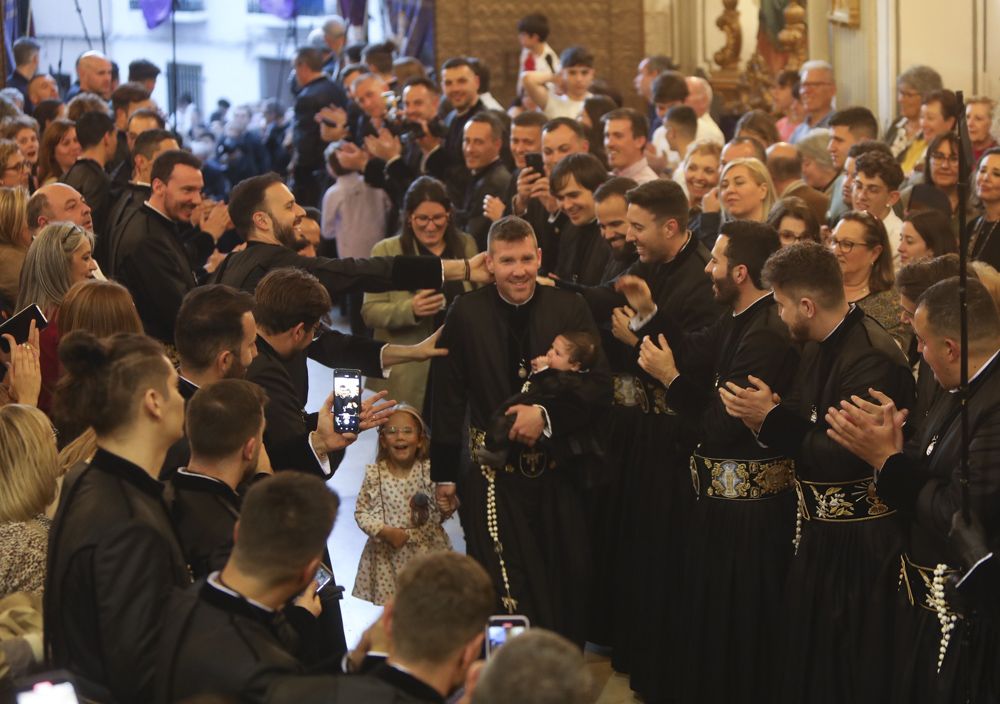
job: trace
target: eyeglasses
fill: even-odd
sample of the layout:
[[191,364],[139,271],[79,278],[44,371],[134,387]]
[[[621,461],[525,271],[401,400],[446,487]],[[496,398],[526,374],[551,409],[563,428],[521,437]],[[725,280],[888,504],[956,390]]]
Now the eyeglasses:
[[412,220],[414,224],[421,227],[425,227],[432,222],[435,226],[442,227],[448,222],[449,216],[448,214],[439,214],[434,216],[418,215],[413,215]]
[[831,250],[838,250],[846,254],[851,252],[857,246],[869,247],[868,243],[861,242],[857,242],[850,240],[831,237],[829,240],[829,246]]
[[922,97],[921,93],[917,91],[899,90],[898,89],[897,93],[899,97],[909,98],[913,98]]
[[798,242],[807,239],[806,233],[799,233],[789,230],[780,230],[778,234],[781,241],[786,242]]
[[815,82],[805,82],[800,84],[800,90],[805,89],[813,89],[825,86],[833,85],[831,81],[817,81]]
[[933,152],[931,155],[931,159],[934,161],[941,161],[954,164],[958,164],[959,160],[959,154],[946,154],[939,152]]
[[387,435],[391,435],[412,436],[416,434],[416,428],[412,427],[404,427],[388,426],[383,428],[383,433]]

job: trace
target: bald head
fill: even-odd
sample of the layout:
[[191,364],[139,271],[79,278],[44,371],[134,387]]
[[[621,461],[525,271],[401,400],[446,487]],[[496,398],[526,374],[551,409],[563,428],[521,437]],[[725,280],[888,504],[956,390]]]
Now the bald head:
[[720,158],[721,165],[724,166],[730,162],[740,158],[755,158],[763,163],[766,158],[763,147],[755,140],[745,137],[736,137],[723,147]]
[[82,227],[89,232],[93,232],[91,209],[81,194],[71,186],[56,182],[38,188],[30,198],[27,207],[27,212],[30,229],[35,232],[49,223],[67,221]]
[[689,94],[685,100],[685,104],[692,108],[696,113],[700,117],[708,111],[713,97],[713,92],[711,87],[707,80],[696,76],[690,76],[685,79]]
[[96,93],[105,99],[110,99],[112,91],[112,70],[111,61],[100,52],[91,50],[84,53],[77,62],[77,70],[81,91]]
[[796,146],[785,142],[779,142],[770,146],[767,150],[767,166],[777,189],[779,193],[784,190],[783,186],[801,178],[802,164],[802,158]]

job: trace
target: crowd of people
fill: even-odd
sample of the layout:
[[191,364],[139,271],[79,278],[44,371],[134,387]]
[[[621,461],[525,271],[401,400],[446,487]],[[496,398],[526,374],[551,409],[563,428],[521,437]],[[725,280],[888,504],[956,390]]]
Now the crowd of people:
[[[897,77],[899,115],[883,130],[868,107],[838,105],[834,67],[816,59],[774,78],[770,106],[719,124],[711,82],[655,55],[640,62],[633,87],[647,110],[629,109],[585,46],[552,49],[545,15],[520,19],[517,97],[506,110],[489,91],[490,68],[477,57],[449,57],[433,70],[383,44],[348,47],[345,21],[333,16],[293,56],[293,106],[219,104],[205,121],[188,95],[166,116],[150,97],[160,69],[139,58],[119,86],[116,64],[97,50],[79,56],[76,82],[65,95],[38,68],[39,43],[27,37],[14,42],[15,67],[0,100],[0,320],[32,321],[4,328],[0,420],[0,683],[62,669],[88,701],[412,702],[592,702],[597,692],[581,657],[584,646],[605,654],[643,702],[1000,702],[1000,450],[1000,235],[1000,157],[992,99],[975,96],[962,107],[932,67],[914,66]],[[355,520],[367,537],[352,594],[386,608],[354,649],[347,646],[327,545],[340,501],[325,485],[358,435],[335,424],[335,392],[308,414],[309,359],[331,368],[358,369],[371,393],[360,403],[357,432],[378,432],[378,450],[358,490]],[[526,616],[533,628],[480,662],[490,615]],[[967,339],[961,331],[958,224],[968,216]],[[468,555],[455,554],[442,523],[458,515]],[[330,327],[335,304],[348,316],[350,334]]]

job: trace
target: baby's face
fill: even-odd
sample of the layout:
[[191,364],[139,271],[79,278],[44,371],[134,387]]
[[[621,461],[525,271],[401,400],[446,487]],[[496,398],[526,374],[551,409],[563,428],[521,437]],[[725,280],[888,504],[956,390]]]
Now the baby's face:
[[571,361],[572,346],[567,339],[560,335],[554,339],[546,355],[547,363],[549,368],[560,371],[578,371],[580,367],[579,363]]

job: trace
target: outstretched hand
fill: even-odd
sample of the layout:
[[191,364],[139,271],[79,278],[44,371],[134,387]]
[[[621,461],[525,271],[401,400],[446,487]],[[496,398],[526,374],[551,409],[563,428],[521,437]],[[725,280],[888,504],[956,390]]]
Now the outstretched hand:
[[628,304],[639,316],[646,317],[654,313],[655,306],[648,283],[640,277],[633,275],[622,275],[615,281],[615,289],[627,298]]
[[376,393],[362,401],[359,417],[359,432],[378,427],[386,423],[391,415],[397,403],[394,399],[384,400],[388,393],[387,389]]

